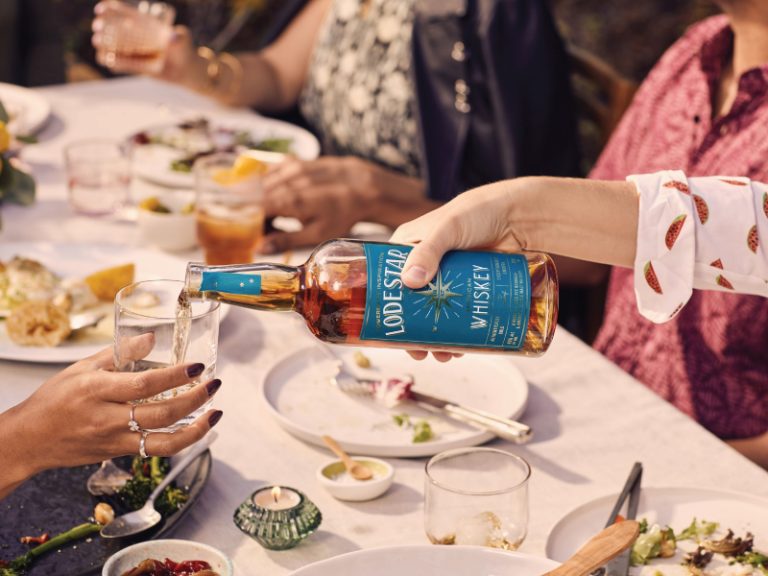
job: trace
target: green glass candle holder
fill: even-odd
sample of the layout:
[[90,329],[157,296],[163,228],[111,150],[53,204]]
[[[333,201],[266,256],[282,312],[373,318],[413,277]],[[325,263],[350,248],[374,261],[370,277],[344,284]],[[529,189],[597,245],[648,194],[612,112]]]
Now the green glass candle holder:
[[253,538],[266,548],[272,550],[283,550],[293,548],[319,528],[322,518],[321,512],[314,503],[301,492],[290,487],[279,486],[261,488],[249,496],[235,511],[234,521],[240,530]]

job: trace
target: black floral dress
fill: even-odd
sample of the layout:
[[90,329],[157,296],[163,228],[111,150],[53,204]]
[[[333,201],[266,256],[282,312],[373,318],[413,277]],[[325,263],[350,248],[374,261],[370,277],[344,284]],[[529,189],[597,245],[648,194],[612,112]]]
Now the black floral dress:
[[300,99],[300,109],[304,118],[321,137],[324,153],[336,155],[354,155],[417,178],[421,174],[420,141],[415,112],[416,104],[410,73],[411,65],[411,40],[414,0],[335,0],[317,40],[304,89]]

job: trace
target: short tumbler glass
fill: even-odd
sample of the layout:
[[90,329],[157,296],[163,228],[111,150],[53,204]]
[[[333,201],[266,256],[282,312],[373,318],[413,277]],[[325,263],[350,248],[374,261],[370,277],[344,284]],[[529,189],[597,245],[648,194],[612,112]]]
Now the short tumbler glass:
[[[191,301],[191,316],[185,353],[174,353],[174,343],[179,341],[177,326],[177,307],[180,294],[185,285],[183,281],[167,280],[148,280],[129,285],[118,292],[115,299],[115,329],[114,358],[115,370],[123,372],[134,372],[167,367],[173,364],[175,355],[182,356],[176,363],[204,363],[205,371],[190,384],[181,386],[142,401],[147,402],[158,401],[170,398],[214,377],[217,357],[219,318],[219,303],[214,301]],[[154,347],[144,359],[129,358],[126,339],[149,332],[154,333],[155,340]],[[159,431],[172,432],[191,423],[210,406],[210,401],[196,411],[172,425]]]
[[125,143],[108,140],[85,140],[69,144],[64,151],[64,157],[67,174],[70,204],[75,211],[92,216],[102,216],[114,213],[123,208],[130,200],[131,166],[130,153]]
[[530,476],[530,467],[524,459],[508,452],[491,448],[462,448],[445,451],[432,457],[426,465],[425,508],[425,527],[428,538],[435,544],[478,545],[516,551],[526,537],[528,521],[528,480]]
[[112,0],[112,10],[102,16],[102,27],[99,32],[100,40],[96,56],[99,63],[115,72],[157,74],[161,72],[164,65],[167,47],[172,37],[175,17],[175,9],[167,3],[142,0]]
[[254,254],[263,240],[265,218],[263,204],[261,173],[257,172],[240,176],[235,171],[236,153],[221,153],[199,158],[194,165],[196,188],[196,216],[198,241],[204,252],[206,264],[221,265],[253,262]]

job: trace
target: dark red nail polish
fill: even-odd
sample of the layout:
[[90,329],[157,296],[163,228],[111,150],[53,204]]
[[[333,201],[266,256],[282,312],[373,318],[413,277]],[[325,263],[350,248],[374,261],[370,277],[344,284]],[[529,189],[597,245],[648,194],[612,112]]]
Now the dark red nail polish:
[[215,426],[221,418],[223,414],[223,411],[219,410],[217,410],[212,413],[209,417],[209,427],[211,428]]
[[193,378],[198,376],[203,373],[204,369],[205,369],[205,365],[201,363],[196,363],[189,366],[186,371],[188,377]]
[[219,379],[214,379],[206,384],[206,390],[209,397],[211,397],[217,392],[223,382]]

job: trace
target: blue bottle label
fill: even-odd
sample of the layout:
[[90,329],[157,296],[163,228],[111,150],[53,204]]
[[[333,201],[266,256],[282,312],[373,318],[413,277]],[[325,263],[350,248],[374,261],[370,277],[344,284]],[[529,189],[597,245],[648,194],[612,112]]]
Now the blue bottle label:
[[361,340],[388,341],[513,350],[518,350],[523,346],[527,329],[530,309],[530,278],[526,259],[524,255],[458,251],[448,253],[441,262],[438,272],[426,287],[415,291],[404,286],[400,276],[411,247],[387,244],[368,243],[364,246],[367,259],[367,293]]
[[213,291],[222,293],[252,295],[257,295],[261,294],[261,276],[256,274],[226,273],[228,272],[208,272],[202,271],[200,291],[202,292]]

